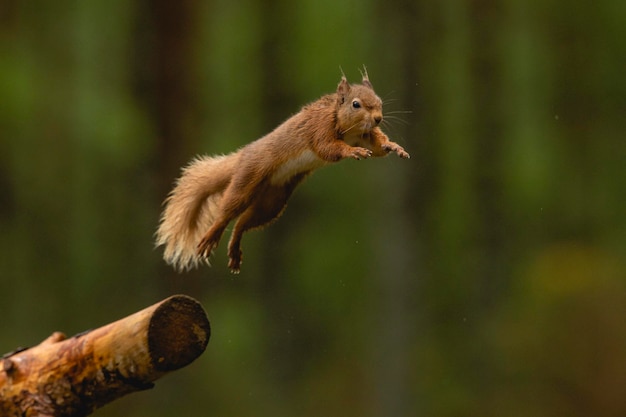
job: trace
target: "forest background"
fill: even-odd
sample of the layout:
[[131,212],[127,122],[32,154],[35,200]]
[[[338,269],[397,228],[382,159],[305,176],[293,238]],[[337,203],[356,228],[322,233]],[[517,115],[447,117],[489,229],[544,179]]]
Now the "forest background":
[[[210,315],[214,333],[205,354],[187,368],[163,378],[152,391],[131,395],[98,411],[97,416],[529,416],[626,416],[626,172],[626,3],[613,0],[586,2],[504,0],[216,1],[3,1],[0,5],[0,283],[2,290],[0,352],[38,343],[56,329],[71,334],[108,323],[178,292],[199,298]],[[244,239],[245,263],[239,277],[227,273],[224,243],[215,254],[212,267],[180,275],[165,265],[153,241],[162,203],[182,167],[197,154],[227,153],[265,134],[306,103],[335,90],[342,70],[356,83],[363,64],[386,107],[388,134],[411,153],[411,160],[390,158],[343,162],[318,171],[297,190],[281,220],[266,230],[248,234]]]

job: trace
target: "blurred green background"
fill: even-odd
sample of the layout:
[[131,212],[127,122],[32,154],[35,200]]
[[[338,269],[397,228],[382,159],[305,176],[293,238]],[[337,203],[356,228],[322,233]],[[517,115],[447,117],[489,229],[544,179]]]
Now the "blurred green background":
[[[155,389],[126,397],[94,413],[98,416],[621,416],[626,415],[626,86],[626,3],[613,0],[586,2],[503,0],[226,1],[3,1],[0,5],[0,285],[0,352],[38,343],[56,329],[72,334],[116,320],[175,293],[186,293],[203,302],[214,329],[207,351],[193,364],[158,381]],[[410,151],[412,159],[389,158],[344,162],[319,170],[296,191],[284,216],[273,227],[244,237],[245,264],[239,277],[228,274],[224,241],[213,258],[213,267],[179,275],[165,265],[152,243],[163,201],[183,165],[197,154],[227,153],[264,134],[308,102],[334,91],[342,70],[356,83],[363,63],[386,107],[388,135]]]

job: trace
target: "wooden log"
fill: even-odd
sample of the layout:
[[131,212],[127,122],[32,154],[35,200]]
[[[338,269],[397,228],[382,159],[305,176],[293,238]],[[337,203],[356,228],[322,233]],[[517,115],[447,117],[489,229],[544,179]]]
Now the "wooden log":
[[99,328],[76,335],[68,339],[61,332],[56,332],[35,347],[10,353],[0,358],[0,417],[25,416],[72,417],[89,415],[96,409],[128,393],[152,388],[154,381],[167,373],[188,365],[204,352],[210,337],[210,325],[203,307],[193,298],[182,295],[175,295],[132,315]]

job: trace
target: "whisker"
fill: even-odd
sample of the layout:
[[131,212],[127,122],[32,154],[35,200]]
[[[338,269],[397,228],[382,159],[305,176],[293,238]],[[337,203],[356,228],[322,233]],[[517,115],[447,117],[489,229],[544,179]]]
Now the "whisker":
[[348,128],[341,132],[341,134],[345,134],[346,133],[350,130],[354,128],[356,126],[357,126],[359,122],[358,122],[354,124]]
[[409,125],[409,122],[399,117],[393,116],[394,115],[388,116],[390,115],[383,117],[383,122],[387,121],[390,125],[391,124],[390,121],[394,122],[398,122],[403,124],[404,125]]
[[398,99],[389,99],[389,95],[390,96],[396,93],[395,92],[394,90],[393,90],[389,92],[383,97],[382,98],[383,102],[387,102],[387,100],[391,100],[395,101]]
[[410,114],[414,112],[410,110],[396,110],[394,111],[385,112],[386,116],[388,114]]
[[394,114],[385,114],[383,118],[384,119],[386,118],[394,120],[400,120],[405,121],[405,118]]
[[399,100],[395,98],[388,98],[390,99],[386,99],[382,100],[383,104],[384,105],[385,105],[396,102]]
[[401,117],[393,115],[387,115],[386,114],[385,119],[397,121],[407,122],[407,120]]
[[392,117],[388,119],[384,118],[382,122],[381,123],[381,127],[385,127],[383,128],[388,129],[391,131],[395,131],[397,132],[403,130],[400,126],[408,126],[411,124],[403,119]]

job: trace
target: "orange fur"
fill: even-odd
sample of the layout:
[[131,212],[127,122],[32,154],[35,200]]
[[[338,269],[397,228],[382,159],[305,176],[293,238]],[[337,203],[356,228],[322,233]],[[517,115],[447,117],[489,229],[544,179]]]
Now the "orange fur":
[[400,146],[388,138],[378,126],[382,120],[382,102],[375,92],[365,73],[362,84],[350,85],[343,76],[335,93],[324,96],[306,106],[267,135],[228,155],[198,158],[185,168],[167,200],[157,233],[157,245],[165,245],[164,259],[178,270],[190,269],[207,260],[220,241],[223,233],[230,222],[236,220],[228,247],[229,267],[233,273],[239,272],[242,259],[240,244],[243,232],[265,225],[278,218],[284,211],[287,201],[298,184],[317,168],[346,158],[363,159],[372,156],[384,156],[393,151],[404,159],[410,155]]

